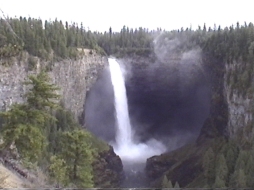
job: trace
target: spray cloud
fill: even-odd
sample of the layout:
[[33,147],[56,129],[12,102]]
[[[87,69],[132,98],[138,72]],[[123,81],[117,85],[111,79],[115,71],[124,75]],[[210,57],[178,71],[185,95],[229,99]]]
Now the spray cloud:
[[144,163],[148,157],[162,153],[166,150],[163,144],[158,141],[154,139],[150,139],[146,144],[134,141],[134,134],[135,134],[133,130],[130,122],[128,106],[124,79],[123,72],[120,67],[116,60],[112,59],[109,59],[110,70],[111,74],[111,80],[113,85],[114,91],[115,103],[116,115],[117,125],[116,142],[112,144],[117,154],[119,155],[124,162],[128,162],[137,163],[139,162]]

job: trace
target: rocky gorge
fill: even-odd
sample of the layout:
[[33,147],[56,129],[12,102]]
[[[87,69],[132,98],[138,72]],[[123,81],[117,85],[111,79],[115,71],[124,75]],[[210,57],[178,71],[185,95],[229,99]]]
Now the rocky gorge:
[[[137,126],[136,131],[140,136],[141,141],[145,142],[150,138],[161,138],[168,148],[168,152],[161,155],[155,155],[147,160],[145,171],[152,187],[159,187],[164,174],[174,183],[178,182],[181,187],[195,187],[198,181],[202,179],[202,161],[204,151],[213,143],[214,139],[238,139],[241,143],[241,137],[251,140],[252,104],[251,87],[246,88],[242,91],[233,84],[235,75],[245,76],[249,63],[239,67],[237,63],[229,64],[208,54],[201,54],[196,57],[186,57],[176,54],[164,61],[153,55],[149,57],[131,56],[119,59],[126,68],[127,72],[126,87],[127,91],[130,115],[133,123]],[[108,67],[107,58],[99,55],[87,55],[79,60],[65,60],[52,63],[48,63],[37,60],[34,69],[29,69],[27,64],[29,55],[24,53],[24,58],[14,58],[13,63],[8,66],[1,65],[0,97],[2,110],[6,110],[12,103],[24,101],[22,96],[26,91],[21,82],[29,75],[37,72],[42,68],[48,68],[52,81],[62,89],[58,93],[62,95],[62,102],[79,120],[82,118],[86,99],[87,91],[93,90],[93,86],[100,80],[101,74]],[[97,187],[118,187],[124,178],[122,163],[120,159],[114,152],[111,147],[108,151],[102,152],[99,160],[95,162],[93,166],[99,177],[94,181]],[[185,121],[179,120],[187,113],[200,113],[198,114],[189,114]],[[113,123],[114,113],[110,112],[111,123]],[[107,142],[113,139],[115,135],[109,135]],[[100,137],[103,138],[103,134],[94,133]],[[186,66],[184,62],[194,63]],[[107,99],[113,105],[112,99]],[[187,104],[186,110],[182,111]],[[107,122],[102,119],[101,123]]]
[[[60,96],[59,102],[68,110],[73,114],[76,120],[82,122],[82,118],[84,113],[83,110],[87,93],[98,78],[98,76],[107,65],[107,57],[95,53],[91,54],[87,54],[76,60],[69,59],[58,61],[46,61],[30,55],[26,52],[22,52],[19,56],[13,57],[10,59],[1,59],[0,63],[0,103],[1,111],[7,111],[14,103],[23,103],[25,99],[24,95],[28,89],[23,83],[28,77],[30,75],[39,73],[42,69],[46,69],[51,79],[52,83],[57,85],[59,89],[58,93]],[[112,148],[110,148],[100,153],[94,163],[94,170],[96,178],[95,180],[95,186],[102,187],[117,187],[124,177],[122,164],[120,158],[114,152]],[[31,68],[29,64],[31,64],[31,58],[34,66]],[[8,157],[4,159],[8,161]],[[13,165],[16,167],[17,163]],[[29,174],[29,171],[25,172]]]

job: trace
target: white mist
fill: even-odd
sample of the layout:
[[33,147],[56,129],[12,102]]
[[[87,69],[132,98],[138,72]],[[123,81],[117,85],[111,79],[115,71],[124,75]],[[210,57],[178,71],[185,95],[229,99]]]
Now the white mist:
[[148,157],[149,157],[163,153],[166,149],[164,145],[154,139],[152,139],[145,144],[136,142],[133,141],[134,137],[134,133],[131,126],[129,116],[127,98],[125,84],[123,73],[119,64],[115,59],[109,58],[109,64],[111,76],[112,85],[113,85],[115,101],[116,121],[117,126],[116,137],[116,142],[112,144],[116,153],[120,156],[123,162],[144,163]]
[[122,146],[127,146],[131,144],[132,142],[132,134],[129,116],[128,109],[127,97],[126,92],[124,77],[121,71],[120,65],[117,63],[115,59],[109,59],[110,70],[111,74],[111,79],[113,86],[114,90],[115,102],[116,117],[117,123],[116,144]]

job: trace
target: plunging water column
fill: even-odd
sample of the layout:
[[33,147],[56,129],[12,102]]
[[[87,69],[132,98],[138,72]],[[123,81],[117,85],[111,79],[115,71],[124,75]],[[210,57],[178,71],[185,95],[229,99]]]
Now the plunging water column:
[[109,59],[110,68],[111,74],[111,80],[114,88],[115,104],[117,123],[116,143],[119,149],[120,148],[126,148],[132,144],[132,133],[129,116],[128,109],[127,99],[125,86],[124,77],[122,74],[121,69],[118,63],[113,59]]
[[114,96],[116,123],[117,124],[116,129],[116,142],[112,143],[115,151],[121,158],[124,163],[145,163],[146,159],[149,157],[160,154],[166,150],[163,144],[159,142],[154,139],[152,139],[145,144],[144,143],[134,142],[134,138],[135,134],[131,126],[128,109],[127,97],[126,92],[124,77],[123,73],[119,64],[115,59],[109,58],[109,64],[111,76],[111,80],[113,85],[114,92]]

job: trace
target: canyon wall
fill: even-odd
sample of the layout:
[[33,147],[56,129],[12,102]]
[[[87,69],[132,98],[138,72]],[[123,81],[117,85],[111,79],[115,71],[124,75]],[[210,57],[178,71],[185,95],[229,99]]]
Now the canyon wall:
[[43,68],[47,70],[51,78],[53,83],[57,85],[60,89],[58,93],[61,95],[61,100],[65,107],[73,113],[77,119],[82,115],[84,103],[86,98],[86,92],[90,90],[91,85],[95,82],[100,72],[104,67],[107,63],[107,58],[100,55],[94,53],[85,55],[76,60],[67,59],[59,61],[43,61],[35,57],[33,57],[24,52],[22,54],[16,57],[5,59],[0,60],[0,110],[5,110],[9,108],[13,103],[20,103],[24,101],[24,95],[28,89],[23,83],[25,79],[27,79],[28,75],[37,73]]
[[224,93],[227,101],[228,107],[228,115],[227,132],[229,137],[237,140],[242,143],[246,143],[247,142],[251,143],[253,135],[253,86],[252,67],[253,67],[251,63],[244,63],[240,61],[235,61],[230,64],[225,64],[224,85]]

